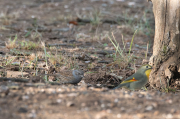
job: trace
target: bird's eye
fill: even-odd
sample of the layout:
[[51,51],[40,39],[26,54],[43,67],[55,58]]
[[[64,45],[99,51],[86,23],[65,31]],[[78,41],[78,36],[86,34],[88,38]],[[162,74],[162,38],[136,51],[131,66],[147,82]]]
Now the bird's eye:
[[149,68],[149,66],[146,66],[146,68]]

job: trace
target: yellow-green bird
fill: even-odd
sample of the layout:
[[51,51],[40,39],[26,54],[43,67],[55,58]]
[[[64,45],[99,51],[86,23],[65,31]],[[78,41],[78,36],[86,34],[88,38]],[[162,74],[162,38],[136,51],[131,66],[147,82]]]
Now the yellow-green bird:
[[139,68],[137,72],[126,79],[120,84],[116,87],[114,89],[120,88],[123,87],[131,90],[135,90],[140,89],[148,83],[149,76],[152,69],[152,66],[151,66],[147,64],[148,65],[143,65],[143,66]]

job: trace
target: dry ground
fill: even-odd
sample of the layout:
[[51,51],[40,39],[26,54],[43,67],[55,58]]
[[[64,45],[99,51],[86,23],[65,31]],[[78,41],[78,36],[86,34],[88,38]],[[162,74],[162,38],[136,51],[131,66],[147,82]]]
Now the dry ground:
[[[29,118],[46,119],[114,119],[118,118],[127,119],[171,119],[180,118],[180,112],[179,87],[175,85],[161,89],[153,89],[147,84],[147,89],[133,92],[120,89],[114,91],[110,89],[118,84],[124,79],[133,74],[143,63],[147,63],[152,53],[152,49],[154,33],[154,19],[152,11],[152,4],[142,0],[8,0],[4,1],[0,1],[0,49],[1,65],[0,69],[2,77],[13,77],[26,79],[19,82],[0,78],[0,118],[5,119],[25,119]],[[52,73],[64,69],[74,69],[81,69],[85,71],[85,75],[82,81],[76,85],[52,85],[44,82],[52,81],[50,77],[40,76],[45,73]],[[110,39],[112,39],[121,49],[120,54],[116,54],[116,50]],[[138,30],[133,38],[136,28]]]

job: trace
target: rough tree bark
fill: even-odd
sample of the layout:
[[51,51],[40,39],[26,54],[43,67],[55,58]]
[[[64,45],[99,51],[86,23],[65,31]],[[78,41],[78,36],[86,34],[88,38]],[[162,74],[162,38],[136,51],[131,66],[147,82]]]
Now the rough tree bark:
[[175,86],[180,87],[180,84],[178,84],[180,81],[180,0],[151,0],[153,4],[153,11],[155,19],[155,34],[154,39],[153,54],[150,59],[150,63],[153,67],[154,68],[151,73],[150,78],[149,80],[152,87],[159,88],[170,86],[173,87]]

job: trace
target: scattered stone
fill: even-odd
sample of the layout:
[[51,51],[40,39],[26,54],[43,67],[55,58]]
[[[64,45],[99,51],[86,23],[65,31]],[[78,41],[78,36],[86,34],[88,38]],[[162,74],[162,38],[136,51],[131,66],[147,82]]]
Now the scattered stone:
[[61,103],[63,101],[61,99],[57,99],[56,101],[57,103]]
[[90,63],[92,61],[85,61],[85,63]]
[[85,107],[86,105],[86,103],[81,103],[81,107]]
[[172,114],[167,114],[166,117],[168,119],[172,119],[173,118]]
[[73,102],[67,102],[66,106],[69,107],[71,107],[75,105]]
[[136,115],[141,119],[145,118],[145,114],[139,113]]
[[110,109],[105,110],[108,112],[106,113],[112,113],[112,110]]
[[28,100],[29,98],[29,96],[27,95],[23,95],[22,98],[24,100]]
[[154,106],[150,105],[146,107],[145,110],[150,111],[154,108],[152,107]]
[[120,102],[119,101],[118,98],[114,99],[115,104],[116,103]]
[[105,108],[106,107],[105,104],[101,104],[101,108]]
[[117,118],[121,118],[123,116],[121,114],[117,114]]
[[72,97],[74,97],[78,96],[78,93],[71,93],[66,96]]
[[36,116],[36,111],[34,110],[32,110],[31,113],[28,114],[28,117],[31,118],[36,118],[37,114]]
[[20,107],[18,110],[19,113],[27,113],[28,111],[29,110],[25,107]]
[[107,113],[104,111],[102,111],[98,113],[95,117],[95,119],[109,119],[107,117]]

